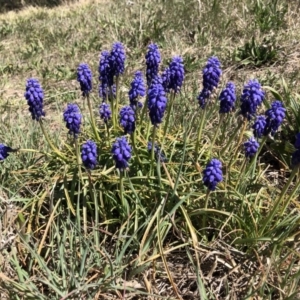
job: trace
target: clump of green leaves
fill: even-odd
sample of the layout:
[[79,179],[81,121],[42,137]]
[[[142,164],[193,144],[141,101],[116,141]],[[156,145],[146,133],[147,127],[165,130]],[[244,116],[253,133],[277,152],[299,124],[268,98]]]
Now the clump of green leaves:
[[254,37],[252,37],[251,41],[247,41],[243,46],[236,49],[233,54],[233,60],[240,63],[242,65],[253,65],[257,67],[274,62],[278,55],[277,48],[274,41],[272,39],[266,38],[260,43],[256,41]]
[[268,1],[256,0],[253,10],[253,13],[255,17],[255,23],[262,33],[266,33],[270,31],[276,31],[285,26],[285,16],[287,12],[287,4],[282,1],[274,0]]

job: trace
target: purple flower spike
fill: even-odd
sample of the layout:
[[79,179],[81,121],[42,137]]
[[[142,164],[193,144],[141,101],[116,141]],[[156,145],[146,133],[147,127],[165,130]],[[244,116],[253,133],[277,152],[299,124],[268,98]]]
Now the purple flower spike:
[[99,110],[100,118],[103,119],[103,120],[106,124],[110,118],[111,120],[111,110],[109,104],[103,103],[99,106]]
[[122,170],[126,169],[128,166],[128,162],[131,157],[131,152],[132,150],[130,145],[129,145],[125,136],[119,138],[117,138],[115,143],[113,144],[111,152],[115,161],[116,165],[116,168]]
[[147,85],[150,86],[152,82],[152,81],[158,74],[158,70],[161,59],[160,53],[157,45],[153,43],[148,46],[148,51],[145,57],[146,61],[146,71]]
[[110,53],[107,51],[105,50],[101,52],[98,71],[99,73],[99,81],[101,81],[101,85],[103,86],[101,88],[104,94],[105,93],[108,91],[106,89],[110,90],[109,89],[113,84],[113,75],[110,64]]
[[243,92],[241,96],[241,114],[246,118],[249,120],[256,114],[257,107],[261,105],[263,101],[265,96],[265,92],[261,89],[261,86],[257,80],[250,80],[244,87]]
[[81,89],[83,97],[87,96],[90,92],[92,89],[92,73],[88,65],[84,63],[81,63],[77,69],[77,80],[80,84]]
[[206,65],[203,71],[203,89],[207,90],[211,92],[217,87],[220,80],[220,78],[222,74],[221,66],[220,62],[218,58],[214,56],[213,56],[208,59],[208,60]]
[[144,97],[146,93],[146,90],[142,73],[141,71],[137,71],[135,74],[135,76],[131,84],[131,90],[130,88],[129,94],[130,106],[135,110],[138,104],[137,101],[139,97]]
[[151,121],[154,126],[158,126],[162,121],[166,108],[167,103],[167,99],[165,96],[165,92],[163,86],[159,83],[155,83],[153,82],[150,87],[148,91],[148,104],[149,114]]
[[77,104],[68,104],[63,114],[63,118],[66,123],[66,126],[69,130],[69,134],[74,136],[74,138],[76,138],[80,132],[80,128],[82,116],[78,107]]
[[118,76],[124,73],[125,67],[125,58],[126,60],[125,50],[123,44],[120,42],[115,42],[112,47],[112,49],[110,55],[110,68],[113,76]]
[[114,99],[116,96],[116,87],[117,86],[113,85],[109,87],[107,84],[101,83],[99,85],[99,96],[104,102],[108,99],[109,100]]
[[176,94],[179,91],[183,83],[185,73],[184,71],[184,67],[182,58],[178,56],[175,56],[169,66],[165,71],[165,72],[162,77],[163,79],[163,85],[166,89],[166,92],[169,92],[169,90],[173,90]]
[[135,128],[135,113],[133,109],[129,106],[126,106],[122,108],[119,115],[120,115],[120,124],[124,129],[125,134],[130,134],[134,132]]
[[266,135],[270,133],[273,137],[277,131],[279,127],[282,123],[285,117],[285,114],[286,110],[283,106],[282,102],[277,100],[271,104],[271,108],[267,110],[265,114],[266,116],[266,120],[265,135]]
[[37,79],[32,78],[27,80],[26,87],[26,91],[24,95],[26,99],[29,106],[29,110],[32,116],[32,119],[38,121],[40,120],[42,116],[45,116],[45,112],[43,111],[43,107],[44,93]]
[[94,169],[97,163],[97,148],[96,144],[92,140],[88,140],[85,144],[82,145],[81,152],[81,156],[83,164],[88,170],[90,170]]
[[207,165],[203,172],[203,182],[204,184],[210,191],[214,191],[216,188],[217,184],[223,180],[222,167],[222,166],[221,162],[217,159],[212,159]]
[[199,104],[200,108],[204,109],[206,106],[208,98],[209,99],[211,92],[209,90],[205,89],[203,89],[200,93],[197,99],[198,99]]
[[6,159],[9,155],[9,153],[14,151],[13,149],[3,144],[0,144],[0,161],[2,161]]
[[259,148],[259,143],[257,142],[255,138],[251,137],[249,140],[244,143],[244,146],[245,156],[250,158],[254,156],[258,150]]
[[262,116],[257,116],[256,120],[252,127],[253,131],[254,137],[259,138],[261,138],[264,134],[266,126],[266,120],[265,116],[260,115]]
[[228,113],[234,110],[235,106],[236,97],[235,92],[235,87],[234,83],[230,82],[228,83],[227,83],[226,87],[221,93],[219,97],[220,103],[220,108],[219,113]]

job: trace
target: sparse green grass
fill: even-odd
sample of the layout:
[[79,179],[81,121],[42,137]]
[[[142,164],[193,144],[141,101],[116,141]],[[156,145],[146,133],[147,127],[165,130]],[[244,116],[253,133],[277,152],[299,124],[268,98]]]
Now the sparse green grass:
[[[0,247],[0,299],[62,299],[181,299],[300,299],[299,290],[300,269],[299,264],[299,173],[274,212],[274,218],[267,219],[291,174],[290,163],[295,133],[300,132],[299,81],[299,9],[297,1],[236,1],[157,0],[153,1],[85,1],[54,9],[28,8],[20,12],[0,15],[0,142],[18,148],[37,149],[53,155],[37,124],[31,121],[26,102],[23,96],[26,78],[34,77],[39,79],[45,91],[45,124],[54,143],[68,156],[68,163],[64,163],[53,156],[47,157],[33,152],[13,154],[0,165],[0,197],[2,213],[2,239],[6,241],[13,235],[12,241]],[[147,148],[147,120],[140,124],[137,141],[142,167],[132,158],[129,171],[124,180],[124,194],[120,192],[119,174],[114,170],[110,150],[114,138],[122,133],[120,129],[112,130],[110,140],[99,143],[99,166],[90,177],[85,173],[81,182],[78,178],[75,154],[62,121],[62,111],[68,102],[78,103],[85,118],[85,126],[79,139],[80,143],[95,137],[91,130],[87,107],[84,108],[76,78],[76,68],[80,62],[88,62],[94,75],[93,103],[101,137],[107,132],[98,119],[97,72],[100,51],[110,49],[112,42],[119,40],[126,46],[126,70],[121,82],[121,104],[128,103],[127,94],[134,71],[144,68],[144,57],[150,40],[159,45],[163,59],[162,66],[166,66],[173,55],[181,55],[184,60],[186,75],[184,85],[174,104],[174,114],[171,118],[167,136],[158,129],[157,138],[169,161],[165,164],[159,164],[151,176]],[[267,97],[261,112],[268,107],[274,98],[281,98],[287,108],[287,118],[274,140],[268,140],[254,167],[248,165],[243,169],[244,156],[241,148],[236,152],[238,138],[234,139],[226,153],[220,156],[221,150],[238,124],[235,112],[226,119],[227,129],[216,141],[212,149],[210,144],[219,121],[218,107],[214,104],[208,107],[202,135],[198,170],[193,159],[197,132],[203,113],[199,110],[196,98],[201,88],[201,70],[210,55],[217,55],[222,63],[223,77],[214,100],[228,80],[235,81],[239,97],[244,83],[255,77],[265,86]],[[204,208],[206,189],[203,185],[201,172],[210,157],[220,157],[224,167],[224,180],[210,196],[208,209]],[[85,200],[88,205],[88,232],[84,232],[82,204]],[[251,133],[248,127],[242,136],[243,142]],[[202,228],[204,215],[207,220],[207,227]],[[17,211],[11,212],[8,208],[9,203]],[[231,163],[235,152],[237,160]],[[10,213],[8,220],[3,217]]]

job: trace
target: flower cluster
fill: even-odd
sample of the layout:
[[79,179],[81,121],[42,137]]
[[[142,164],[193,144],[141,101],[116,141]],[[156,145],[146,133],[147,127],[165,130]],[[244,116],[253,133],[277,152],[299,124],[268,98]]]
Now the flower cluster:
[[166,93],[172,90],[176,93],[179,91],[183,83],[185,73],[184,70],[183,61],[181,57],[177,56],[174,56],[168,68],[166,68],[166,69],[162,75],[163,81],[163,85],[165,89]]
[[[159,160],[161,162],[167,162],[167,159],[164,153],[163,152],[155,142],[154,147],[154,152],[157,160]],[[152,151],[152,147],[153,143],[150,141],[149,141],[147,146],[148,150],[149,151],[151,152]]]
[[149,114],[151,121],[154,126],[156,126],[161,123],[165,112],[167,103],[167,99],[165,96],[165,92],[163,86],[159,83],[155,83],[153,82],[150,87],[148,91],[148,104]]
[[120,116],[120,124],[124,129],[125,134],[130,134],[134,132],[135,128],[135,113],[133,109],[129,106],[126,106],[121,109],[119,114]]
[[113,144],[111,152],[115,161],[116,165],[116,168],[123,170],[127,168],[128,166],[128,162],[131,157],[131,146],[129,145],[127,140],[125,136],[122,137],[118,138],[117,138],[115,143]]
[[39,121],[43,115],[44,116],[45,116],[45,112],[43,111],[43,107],[44,93],[37,79],[32,78],[27,80],[26,87],[26,91],[24,95],[26,99],[29,106],[29,110],[31,113],[33,121],[34,120]]
[[217,184],[223,180],[222,166],[221,162],[217,159],[212,159],[207,165],[203,172],[203,182],[206,187],[211,191],[214,191],[216,188]]
[[261,115],[256,117],[256,121],[254,123],[252,127],[253,131],[254,137],[259,138],[260,138],[264,135],[266,126],[266,117]]
[[4,160],[10,155],[8,154],[14,150],[8,146],[4,145],[5,144],[0,144],[0,161]]
[[260,83],[256,80],[250,80],[244,87],[241,97],[241,113],[243,117],[248,119],[249,121],[256,113],[257,108],[261,105],[263,101],[265,96],[265,92],[261,89],[261,87]]
[[107,104],[104,102],[99,106],[99,110],[100,118],[103,119],[103,120],[106,124],[110,118],[111,120],[111,110],[109,104]]
[[82,145],[81,152],[81,156],[83,164],[88,170],[90,170],[94,169],[97,163],[97,148],[96,144],[92,140],[88,140],[85,144]]
[[116,85],[113,84],[113,85],[109,87],[107,84],[100,83],[99,86],[99,96],[104,102],[108,99],[114,99],[116,96]]
[[219,81],[222,74],[221,66],[220,62],[218,58],[214,56],[213,56],[209,58],[205,67],[203,70],[203,88],[199,95],[197,99],[198,99],[200,107],[204,109],[206,105],[207,100],[208,100],[210,95],[214,89],[218,86]]
[[131,84],[131,89],[129,90],[129,94],[130,106],[135,110],[138,104],[137,102],[138,97],[144,97],[146,93],[146,90],[142,73],[141,71],[137,71],[135,74],[135,76]]
[[234,110],[235,106],[236,96],[235,91],[235,87],[234,83],[230,82],[228,83],[227,83],[226,87],[221,93],[219,97],[220,103],[220,108],[219,113],[228,113]]
[[124,73],[125,67],[125,58],[126,60],[125,50],[123,44],[120,42],[115,42],[112,47],[112,49],[110,55],[110,69],[112,73],[113,76],[118,76]]
[[265,135],[269,134],[269,133],[274,136],[277,131],[279,127],[282,123],[285,117],[285,114],[286,110],[283,106],[282,102],[277,100],[276,100],[271,104],[271,108],[267,110],[265,114],[266,118]]
[[146,61],[146,71],[147,85],[150,86],[152,82],[152,81],[158,74],[159,65],[161,61],[161,58],[159,50],[157,45],[153,43],[148,46],[148,51],[145,57]]
[[259,148],[259,144],[254,137],[251,137],[249,140],[244,143],[244,147],[245,155],[247,158],[250,158],[254,156],[257,152]]
[[90,92],[92,89],[92,73],[89,67],[86,63],[82,63],[78,66],[77,71],[77,80],[80,84],[81,89],[83,97],[87,96]]
[[115,42],[112,47],[111,53],[105,50],[101,52],[98,70],[99,74],[99,81],[101,82],[99,86],[99,95],[104,101],[108,98],[115,98],[116,88],[113,83],[114,76],[118,76],[124,72],[125,66],[125,61],[126,57],[124,48],[123,44],[119,42]]
[[68,104],[63,114],[63,118],[66,123],[66,126],[69,130],[69,134],[74,136],[74,138],[76,138],[80,131],[80,127],[82,118],[79,108],[77,104]]

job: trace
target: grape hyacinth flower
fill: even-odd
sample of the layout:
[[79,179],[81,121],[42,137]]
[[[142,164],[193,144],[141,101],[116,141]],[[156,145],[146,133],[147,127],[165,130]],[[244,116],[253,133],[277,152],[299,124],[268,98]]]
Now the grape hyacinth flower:
[[9,155],[9,153],[14,151],[13,149],[8,146],[5,145],[0,143],[0,161],[5,160]]
[[161,76],[162,84],[166,93],[169,93],[170,91],[169,84],[170,86],[170,70],[168,66],[163,72]]
[[235,87],[234,83],[230,82],[228,82],[225,89],[222,91],[219,97],[220,103],[220,108],[219,113],[228,113],[234,110],[235,106],[236,96],[235,91]]
[[102,82],[99,85],[99,96],[105,103],[106,99],[114,99],[116,96],[116,85],[113,85],[110,87],[106,84]]
[[126,60],[125,50],[123,44],[120,42],[115,42],[112,47],[112,48],[109,59],[110,67],[111,72],[112,76],[119,76],[119,75],[124,73],[125,67],[125,58]]
[[207,103],[208,98],[209,99],[211,92],[208,90],[207,89],[203,89],[200,93],[197,99],[198,99],[199,105],[202,109],[204,109]]
[[103,85],[103,89],[105,87],[109,87],[108,88],[113,85],[113,76],[110,64],[110,53],[107,51],[105,50],[101,52],[98,70],[99,74],[99,82],[100,80]]
[[203,172],[203,182],[204,184],[210,191],[214,191],[216,188],[217,184],[223,180],[222,167],[222,166],[221,162],[217,159],[212,159],[207,165]]
[[207,90],[211,92],[217,87],[220,80],[220,78],[222,74],[221,65],[219,59],[215,56],[213,56],[209,58],[205,67],[203,70],[203,89]]
[[174,56],[169,66],[165,71],[162,77],[163,79],[163,85],[167,91],[165,92],[169,92],[169,90],[173,90],[176,94],[179,91],[183,83],[185,73],[184,71],[184,67],[182,58],[178,56]]
[[94,141],[90,140],[89,140],[84,144],[82,145],[81,152],[81,156],[83,164],[88,170],[90,170],[94,169],[97,163],[97,147]]
[[138,103],[137,99],[140,97],[144,97],[146,93],[146,90],[142,73],[141,71],[137,71],[131,84],[131,89],[129,90],[129,94],[130,106],[135,110],[138,105]]
[[29,110],[31,113],[33,121],[34,120],[39,121],[43,115],[44,116],[45,116],[45,112],[43,111],[43,107],[44,93],[37,79],[32,78],[27,80],[26,87],[26,91],[24,95],[26,99],[29,106]]
[[259,144],[254,137],[251,137],[249,140],[244,143],[244,146],[245,156],[250,158],[254,156],[257,152],[259,148]]
[[145,57],[146,61],[146,71],[147,85],[150,86],[152,82],[152,81],[158,74],[158,70],[161,59],[160,53],[157,45],[153,43],[148,46],[148,51]]
[[111,110],[109,104],[107,104],[103,102],[99,107],[99,110],[100,118],[103,119],[104,123],[107,123],[110,118],[111,120]]
[[154,126],[156,126],[161,123],[165,112],[167,103],[167,99],[165,96],[165,92],[163,86],[159,83],[155,83],[153,82],[150,87],[148,91],[148,104],[149,114],[151,121]]
[[121,109],[119,114],[120,118],[120,124],[124,129],[125,134],[130,134],[134,132],[135,128],[135,113],[133,109],[129,106],[126,106]]
[[283,106],[282,102],[278,100],[276,100],[271,104],[271,108],[267,110],[265,114],[266,118],[265,135],[266,135],[270,133],[273,137],[277,131],[279,127],[282,123],[285,117],[285,114],[286,110]]
[[266,126],[266,120],[265,116],[259,115],[261,116],[257,116],[256,120],[252,127],[254,136],[256,138],[261,138],[264,134]]
[[125,136],[122,137],[118,138],[117,138],[115,143],[113,144],[111,152],[115,161],[116,165],[116,168],[122,170],[126,169],[128,166],[128,162],[131,157],[131,152],[132,150],[130,145],[129,145],[127,140]]
[[[167,162],[167,159],[165,155],[161,150],[157,144],[155,142],[154,147],[154,152],[157,160],[160,160],[160,162]],[[150,151],[151,153],[152,147],[152,143],[153,142],[149,141],[147,147],[149,152]]]
[[256,113],[257,108],[261,105],[263,101],[265,96],[265,92],[261,89],[261,87],[260,83],[256,80],[250,80],[244,87],[243,92],[241,96],[241,113],[243,117],[248,119],[249,121]]
[[80,128],[82,117],[79,108],[77,104],[71,104],[73,103],[69,104],[68,104],[63,114],[63,118],[66,123],[66,126],[69,130],[69,134],[74,136],[75,139],[80,132]]
[[92,73],[89,67],[86,63],[81,63],[77,69],[77,80],[80,84],[80,86],[82,93],[83,97],[87,96],[90,92],[92,88]]

